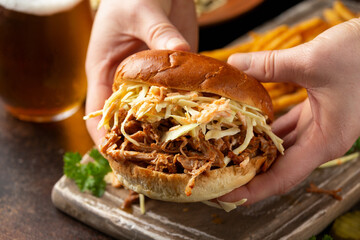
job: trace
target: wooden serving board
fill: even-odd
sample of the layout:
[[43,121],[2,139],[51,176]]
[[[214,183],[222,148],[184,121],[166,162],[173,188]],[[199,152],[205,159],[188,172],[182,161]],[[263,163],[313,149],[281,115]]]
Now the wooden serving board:
[[[339,166],[323,169],[317,169],[304,181],[290,192],[281,196],[274,196],[249,207],[239,207],[228,214],[222,210],[210,207],[202,203],[192,203],[186,204],[163,202],[146,198],[146,213],[141,216],[138,204],[134,204],[131,211],[123,211],[120,207],[128,193],[127,190],[115,188],[108,186],[104,196],[100,198],[95,197],[87,193],[81,193],[73,181],[63,176],[55,185],[52,192],[52,200],[55,206],[66,213],[83,222],[109,235],[119,239],[127,238],[132,239],[306,239],[320,232],[338,216],[349,209],[360,200],[360,161],[357,159]],[[308,0],[281,15],[272,21],[255,30],[261,32],[284,23],[291,25],[315,15],[320,15],[323,9],[332,5],[332,0]],[[324,189],[342,189],[340,194],[344,200],[338,201],[327,195],[310,193],[305,190],[311,182]],[[360,10],[359,3],[347,1],[344,3],[356,11]]]
[[[352,207],[360,198],[360,163],[359,159],[335,167],[315,170],[305,181],[290,192],[282,196],[275,196],[248,207],[240,207],[228,213],[222,210],[210,207],[202,203],[172,203],[159,201],[146,198],[146,213],[142,216],[138,204],[134,204],[131,211],[123,211],[120,207],[128,193],[126,189],[117,189],[109,186],[101,199],[86,193],[81,193],[73,181],[63,176],[55,185],[52,192],[52,200],[55,206],[66,213],[83,222],[103,232],[116,238],[141,239],[279,239],[306,239],[320,232],[338,216]],[[311,181],[323,189],[342,189],[340,194],[344,200],[339,201],[327,195],[307,193],[305,189],[309,186]]]

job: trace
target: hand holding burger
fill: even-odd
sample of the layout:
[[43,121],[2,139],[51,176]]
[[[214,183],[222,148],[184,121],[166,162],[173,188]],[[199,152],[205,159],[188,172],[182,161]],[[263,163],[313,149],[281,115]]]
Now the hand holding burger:
[[[356,19],[337,26],[327,31],[310,43],[291,49],[280,51],[253,53],[249,55],[235,55],[230,59],[229,63],[262,81],[287,81],[294,82],[308,89],[309,99],[295,108],[285,116],[274,122],[273,127],[275,133],[284,138],[284,144],[287,149],[285,156],[281,157],[275,163],[266,173],[259,174],[249,183],[220,198],[224,201],[233,202],[246,198],[249,205],[272,195],[284,193],[300,182],[322,163],[342,155],[360,134],[357,106],[360,86],[358,86],[360,48],[359,44],[360,20]],[[136,1],[128,8],[110,0],[104,0],[95,20],[86,63],[88,80],[87,114],[102,108],[105,100],[111,95],[112,77],[118,64],[127,56],[142,49],[146,49],[145,42],[149,48],[155,49],[159,48],[185,50],[191,49],[196,52],[196,16],[189,2],[172,0],[171,8],[179,11],[170,10],[160,0],[146,1]],[[100,139],[105,135],[105,131],[101,132],[95,129],[101,117],[97,117],[87,121],[88,130],[96,143],[100,143]],[[157,20],[151,24],[145,24],[143,28],[134,28],[139,21],[134,21],[131,16],[136,16],[140,18]],[[180,33],[169,25],[166,15],[180,31],[190,44],[184,43]],[[141,15],[132,14],[143,5],[149,14]],[[172,36],[177,40],[171,41],[178,44],[166,44],[173,38],[168,36]],[[178,14],[187,14],[187,18],[180,18]],[[184,3],[184,7],[177,7],[179,3]],[[189,12],[194,13],[190,18]],[[153,12],[156,16],[150,17]]]
[[346,152],[360,135],[360,126],[359,122],[360,116],[359,106],[360,98],[360,19],[358,18],[338,25],[326,31],[310,42],[291,49],[276,51],[271,51],[234,55],[229,59],[229,63],[262,81],[291,82],[298,84],[307,89],[309,98],[285,115],[274,122],[273,127],[274,132],[284,139],[285,155],[279,158],[269,171],[256,177],[248,184],[219,199],[231,202],[244,198],[248,199],[247,204],[251,204],[273,195],[285,193],[304,179],[316,168],[323,163],[341,156]]
[[187,52],[163,50],[150,50],[137,53],[124,60],[119,66],[116,72],[113,87],[113,93],[106,102],[103,109],[88,116],[102,115],[98,128],[106,127],[107,134],[99,149],[109,161],[114,173],[125,187],[155,199],[178,202],[191,202],[208,200],[219,197],[248,182],[258,173],[267,171],[277,157],[279,152],[283,153],[282,140],[272,133],[268,124],[273,118],[271,99],[264,88],[258,81],[227,64],[211,58]]
[[[193,0],[137,0],[129,1],[107,0],[102,0],[94,21],[86,61],[86,70],[88,81],[88,88],[86,106],[87,113],[102,109],[105,100],[112,94],[111,88],[113,81],[113,77],[118,64],[128,56],[136,52],[147,49],[164,49],[192,51],[197,51],[197,22],[195,8]],[[104,135],[104,131],[95,131],[99,118],[87,120],[87,127],[92,138],[97,145]]]

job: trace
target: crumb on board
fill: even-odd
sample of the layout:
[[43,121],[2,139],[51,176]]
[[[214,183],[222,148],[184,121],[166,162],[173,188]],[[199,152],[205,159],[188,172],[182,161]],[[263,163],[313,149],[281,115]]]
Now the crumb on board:
[[335,199],[340,201],[342,198],[338,193],[342,190],[341,188],[334,190],[328,190],[317,187],[314,183],[310,183],[310,186],[305,190],[309,193],[318,193],[325,194],[329,195]]
[[221,217],[220,218],[218,214],[211,214],[212,219],[212,223],[217,224],[223,224],[224,222],[224,221]]
[[120,207],[123,209],[130,208],[132,204],[133,203],[139,200],[139,194],[131,190],[129,190],[129,194],[128,195],[124,201],[122,206]]
[[189,208],[183,208],[182,211],[184,212],[188,212],[189,210]]

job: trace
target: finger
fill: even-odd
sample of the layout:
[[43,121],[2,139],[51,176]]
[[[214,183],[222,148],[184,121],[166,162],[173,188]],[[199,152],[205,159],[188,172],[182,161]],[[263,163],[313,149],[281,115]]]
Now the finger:
[[190,50],[190,45],[184,38],[174,25],[170,22],[167,16],[165,11],[161,10],[158,6],[149,4],[147,11],[139,12],[134,24],[137,28],[134,32],[135,36],[144,41],[150,49],[158,49],[181,50],[186,51]]
[[302,109],[304,104],[304,102],[297,105],[284,115],[278,118],[272,125],[272,130],[275,134],[281,138],[285,137],[288,134],[295,129]]
[[[93,82],[89,82],[86,103],[86,114],[97,111],[102,109],[106,99],[110,96],[112,92],[111,85],[104,84],[104,85]],[[86,120],[86,125],[89,133],[97,147],[101,143],[102,139],[105,135],[105,130],[103,129],[97,129],[97,126],[101,118],[101,116],[100,116]]]
[[[198,51],[198,31],[197,16],[195,8],[194,0],[172,0],[172,6],[171,11],[169,15],[169,19],[182,35],[190,45],[190,49],[193,53]],[[183,11],[179,11],[180,8]]]
[[111,2],[105,2],[101,4],[93,25],[86,58],[86,70],[88,81],[100,81],[102,85],[106,83],[111,85],[112,83],[115,70],[119,63],[125,58],[139,49],[144,43],[125,34],[118,30],[119,27],[121,29],[125,27],[120,25],[113,19],[113,9],[109,10],[112,7],[116,9],[116,5],[112,6],[109,6]]
[[298,134],[295,128],[294,130],[290,132],[284,137],[283,138],[283,142],[284,140],[283,144],[282,144],[285,150],[289,148],[295,144],[297,135]]
[[86,120],[86,126],[89,133],[91,137],[94,142],[95,146],[99,147],[106,133],[107,132],[103,129],[101,129],[97,130],[97,126],[101,118],[100,116],[94,118]]
[[306,105],[304,104],[309,104],[308,100],[305,101],[297,105],[286,114],[281,117],[277,120],[276,120],[272,126],[272,131],[279,137],[283,139],[283,146],[286,150],[295,144],[297,136],[298,132],[296,129],[297,125],[298,122],[304,106]]
[[244,198],[247,199],[246,205],[252,204],[273,195],[277,195],[286,193],[294,186],[298,184],[303,180],[318,166],[327,160],[328,156],[326,149],[322,144],[323,142],[318,135],[313,134],[314,138],[306,139],[302,139],[296,142],[297,143],[285,151],[285,155],[278,158],[274,165],[265,173],[258,175],[246,185],[234,190],[234,191],[219,198],[221,201],[230,202],[234,202]]
[[239,53],[231,55],[228,60],[228,63],[232,65],[263,82],[293,82],[303,87],[303,79],[307,76],[305,76],[307,65],[306,59],[308,54],[307,48],[304,44],[291,49],[267,51],[246,53]]

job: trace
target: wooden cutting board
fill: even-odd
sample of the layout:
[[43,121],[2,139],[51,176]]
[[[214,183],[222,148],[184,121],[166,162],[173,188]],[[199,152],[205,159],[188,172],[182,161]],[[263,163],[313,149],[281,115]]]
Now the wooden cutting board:
[[[190,203],[186,204],[163,202],[146,198],[146,213],[141,216],[138,204],[134,204],[131,211],[123,211],[120,207],[128,193],[126,189],[118,189],[108,186],[106,191],[102,198],[98,198],[86,193],[81,193],[73,181],[63,176],[55,185],[52,192],[52,200],[55,206],[66,213],[83,222],[103,232],[116,238],[141,239],[282,239],[307,239],[321,231],[338,216],[352,207],[360,198],[360,161],[358,159],[335,167],[315,170],[305,181],[290,192],[282,196],[275,196],[248,207],[240,207],[228,213],[222,210],[210,207],[202,203]],[[325,189],[342,189],[340,194],[344,200],[338,201],[328,195],[309,193],[305,190],[311,182]]]
[[[357,159],[339,166],[323,169],[317,169],[303,182],[290,192],[282,196],[275,196],[248,207],[241,207],[229,213],[200,203],[179,204],[146,199],[146,213],[141,216],[138,204],[134,204],[131,211],[123,211],[120,207],[128,193],[127,190],[115,188],[108,186],[103,198],[97,198],[89,194],[80,192],[74,182],[63,176],[55,185],[52,192],[52,201],[56,207],[77,219],[101,231],[116,238],[141,239],[307,239],[320,232],[338,216],[349,209],[360,200],[360,161]],[[308,0],[281,15],[277,18],[254,31],[261,32],[284,23],[291,25],[315,15],[320,15],[323,9],[332,5],[332,0]],[[324,189],[342,189],[340,194],[344,200],[338,201],[327,195],[310,193],[305,190],[311,182]],[[346,5],[357,11],[360,10],[360,3],[345,1]]]

